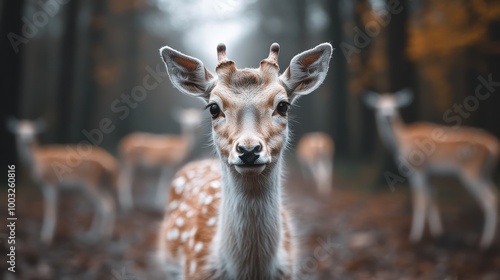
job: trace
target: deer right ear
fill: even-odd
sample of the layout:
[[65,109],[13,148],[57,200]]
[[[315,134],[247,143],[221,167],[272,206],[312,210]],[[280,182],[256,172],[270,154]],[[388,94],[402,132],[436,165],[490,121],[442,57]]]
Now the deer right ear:
[[399,107],[403,107],[407,106],[411,104],[413,100],[413,94],[410,89],[409,89],[406,88],[399,91],[394,94],[396,102],[397,103]]
[[363,96],[363,100],[366,105],[367,106],[371,108],[376,108],[377,106],[378,100],[379,102],[380,97],[378,93],[370,91],[369,91]]
[[19,121],[15,118],[11,116],[9,116],[6,121],[6,124],[7,130],[11,132],[12,133],[16,133],[17,131],[18,123]]
[[169,77],[174,86],[182,92],[188,95],[198,97],[208,101],[211,91],[215,85],[216,79],[212,73],[206,69],[201,61],[193,57],[188,56],[165,45],[160,51],[163,61],[165,62]]
[[39,118],[33,122],[33,123],[35,130],[38,133],[44,132],[46,128],[45,121],[43,119]]

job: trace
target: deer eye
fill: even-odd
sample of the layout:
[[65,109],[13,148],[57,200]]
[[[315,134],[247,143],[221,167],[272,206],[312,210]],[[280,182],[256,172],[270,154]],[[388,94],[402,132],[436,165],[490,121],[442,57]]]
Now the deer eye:
[[212,118],[216,118],[218,117],[220,113],[220,109],[218,105],[217,104],[213,104],[209,106],[209,110],[212,116]]
[[276,109],[278,113],[282,116],[286,116],[290,105],[288,102],[286,102],[283,101],[278,104]]

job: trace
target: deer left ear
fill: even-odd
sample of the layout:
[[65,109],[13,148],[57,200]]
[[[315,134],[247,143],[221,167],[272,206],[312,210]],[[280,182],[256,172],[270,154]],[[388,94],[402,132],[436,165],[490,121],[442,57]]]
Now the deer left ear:
[[289,98],[292,102],[298,96],[309,94],[320,86],[324,80],[327,74],[329,63],[333,50],[331,44],[327,43],[323,43],[314,48],[301,53],[295,56],[291,61],[289,66],[280,77],[280,79],[288,92]]
[[19,120],[12,116],[9,116],[6,121],[6,126],[8,131],[12,133],[16,133],[17,132],[17,128],[19,124]]
[[380,99],[380,95],[377,93],[372,91],[368,91],[363,97],[363,100],[367,107],[374,109],[377,108],[377,105]]
[[406,88],[395,93],[394,95],[396,102],[397,103],[399,107],[403,107],[407,106],[411,104],[413,100],[413,94],[410,89]]
[[46,128],[45,121],[43,119],[39,118],[33,122],[33,123],[35,130],[38,133],[44,132]]

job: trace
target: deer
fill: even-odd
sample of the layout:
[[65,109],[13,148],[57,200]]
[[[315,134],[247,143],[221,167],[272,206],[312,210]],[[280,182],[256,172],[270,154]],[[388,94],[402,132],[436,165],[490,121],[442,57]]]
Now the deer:
[[296,249],[293,239],[293,229],[288,212],[282,201],[284,168],[283,152],[288,142],[289,133],[288,122],[288,109],[301,96],[309,94],[319,87],[325,79],[333,49],[329,43],[324,43],[294,56],[286,70],[280,75],[278,60],[280,47],[276,42],[271,45],[268,57],[262,60],[258,68],[237,68],[235,62],[227,58],[225,44],[217,45],[217,65],[214,74],[206,69],[202,61],[166,46],[159,50],[172,84],[182,93],[202,99],[211,115],[213,145],[218,159],[207,159],[187,164],[174,176],[170,189],[170,196],[160,230],[158,245],[158,260],[171,279],[292,279]]
[[44,130],[44,123],[40,120],[18,120],[11,117],[7,122],[8,129],[15,135],[18,154],[21,162],[28,170],[32,180],[40,189],[44,199],[44,212],[41,233],[41,242],[45,245],[50,245],[53,239],[57,218],[58,192],[65,189],[83,191],[88,197],[92,203],[95,211],[90,230],[83,237],[85,241],[94,242],[100,239],[109,238],[113,232],[114,222],[114,201],[109,192],[115,189],[119,170],[117,160],[105,150],[95,146],[81,144],[75,145],[39,145],[35,136]]
[[376,120],[379,135],[384,143],[392,152],[396,160],[405,165],[410,170],[408,178],[412,192],[414,212],[411,227],[410,240],[417,243],[422,237],[427,220],[432,237],[437,237],[443,234],[443,227],[438,208],[434,201],[428,179],[430,175],[453,175],[459,178],[468,191],[475,197],[481,206],[485,216],[485,221],[480,244],[480,248],[488,248],[494,240],[497,221],[497,209],[498,201],[496,188],[492,180],[492,176],[498,160],[500,144],[496,137],[485,131],[474,128],[462,126],[450,127],[424,122],[418,122],[408,125],[404,123],[399,114],[398,108],[407,106],[413,101],[413,95],[407,88],[394,94],[381,94],[369,92],[364,96],[364,100],[367,105],[375,110]]
[[156,134],[140,132],[132,133],[124,137],[119,144],[120,157],[122,162],[122,170],[119,181],[119,202],[122,210],[127,211],[133,207],[132,190],[132,183],[134,179],[134,174],[138,167],[157,168],[161,169],[159,178],[153,203],[154,208],[159,209],[164,209],[166,200],[166,195],[168,195],[168,183],[172,177],[175,170],[183,164],[191,153],[196,143],[198,137],[201,120],[201,112],[196,109],[179,110],[179,116],[175,117],[181,125],[182,135],[164,134]]
[[303,174],[307,176],[312,175],[312,178],[317,188],[318,193],[324,196],[330,196],[331,192],[332,184],[333,169],[334,143],[332,138],[328,134],[320,132],[314,132],[303,135],[300,139],[297,145],[296,154],[303,172]]

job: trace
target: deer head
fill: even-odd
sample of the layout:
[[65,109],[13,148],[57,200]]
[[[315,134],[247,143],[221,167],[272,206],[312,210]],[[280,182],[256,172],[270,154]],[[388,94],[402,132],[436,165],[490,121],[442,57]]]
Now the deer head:
[[327,43],[321,44],[314,48],[298,54],[292,59],[288,68],[280,76],[278,63],[279,45],[275,43],[271,45],[268,57],[262,60],[258,69],[238,69],[233,61],[227,58],[225,45],[221,44],[217,46],[218,63],[214,74],[206,69],[201,61],[193,57],[183,54],[169,47],[164,47],[159,51],[165,63],[171,80],[175,87],[185,94],[200,98],[204,101],[212,117],[212,134],[216,149],[222,161],[238,173],[245,176],[260,175],[267,167],[274,166],[278,161],[282,151],[288,140],[288,108],[296,101],[299,96],[306,95],[315,90],[325,80],[332,51],[331,45]]

